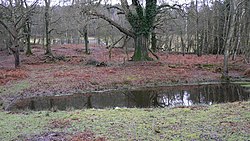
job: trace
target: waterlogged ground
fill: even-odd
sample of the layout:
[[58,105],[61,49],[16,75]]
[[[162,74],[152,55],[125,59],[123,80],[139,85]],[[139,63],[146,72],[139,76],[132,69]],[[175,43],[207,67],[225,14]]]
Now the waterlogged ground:
[[16,113],[10,112],[0,112],[0,124],[1,128],[0,133],[0,139],[5,141],[10,140],[61,140],[85,140],[92,141],[96,140],[101,141],[107,140],[111,141],[132,140],[149,140],[153,141],[180,140],[212,140],[223,141],[227,140],[238,141],[247,141],[250,137],[250,102],[236,102],[233,103],[214,105],[208,107],[204,106],[187,107],[152,109],[122,109],[106,109],[98,110],[94,109],[80,110],[60,111],[55,110],[53,111],[43,111],[39,112],[29,111],[25,111]]

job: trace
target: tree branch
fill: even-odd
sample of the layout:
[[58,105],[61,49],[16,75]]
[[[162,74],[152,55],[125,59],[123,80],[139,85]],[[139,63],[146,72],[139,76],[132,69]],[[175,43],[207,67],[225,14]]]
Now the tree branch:
[[0,24],[10,33],[13,38],[14,36],[14,34],[12,30],[1,20],[0,19]]
[[89,13],[87,13],[93,16],[96,16],[106,21],[118,29],[118,30],[127,35],[134,38],[135,37],[135,33],[123,27],[111,19],[107,17],[104,15],[94,12],[95,13],[91,12]]
[[181,9],[181,5],[176,4],[172,5],[166,4],[162,4],[164,5],[160,5],[157,9],[157,10],[161,10],[163,8],[167,8],[174,9],[178,10]]
[[124,12],[125,11],[121,8],[117,6],[110,6],[106,8],[109,9],[116,9],[120,11],[120,12]]

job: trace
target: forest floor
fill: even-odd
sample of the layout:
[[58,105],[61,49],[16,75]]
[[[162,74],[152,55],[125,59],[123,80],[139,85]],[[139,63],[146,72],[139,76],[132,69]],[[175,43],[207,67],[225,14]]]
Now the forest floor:
[[[50,58],[45,56],[43,46],[33,46],[33,51],[34,55],[31,56],[21,55],[21,67],[17,69],[14,69],[14,59],[13,55],[8,55],[5,51],[0,52],[0,87],[1,99],[10,100],[18,96],[45,96],[59,94],[69,94],[74,93],[80,90],[83,91],[99,90],[115,88],[126,88],[133,87],[166,85],[170,84],[215,81],[220,81],[223,65],[223,56],[209,55],[204,55],[200,58],[193,54],[188,54],[184,56],[180,54],[172,54],[165,52],[159,52],[156,54],[160,57],[160,61],[144,62],[132,62],[127,60],[132,56],[132,51],[128,51],[128,57],[123,49],[112,49],[112,55],[110,60],[109,55],[109,50],[103,47],[92,45],[90,48],[91,55],[84,54],[84,49],[82,45],[61,45],[59,46],[52,46],[53,53],[56,58]],[[229,75],[233,78],[239,78],[244,77],[244,71],[250,66],[244,63],[244,59],[239,56],[233,61],[230,60],[229,67]],[[104,62],[106,66],[96,67],[95,62]]]
[[[209,55],[205,55],[198,57],[192,54],[183,55],[164,52],[158,52],[159,61],[143,62],[132,62],[127,60],[132,56],[133,50],[128,51],[128,57],[123,49],[116,48],[112,50],[112,56],[110,60],[109,55],[109,51],[104,47],[92,45],[90,48],[91,55],[84,54],[84,49],[82,45],[61,45],[52,47],[55,58],[51,58],[44,55],[44,49],[40,46],[33,46],[33,55],[29,57],[23,54],[21,56],[21,67],[14,70],[14,59],[13,55],[7,55],[6,51],[0,51],[0,106],[3,107],[8,103],[19,97],[42,96],[61,94],[71,94],[80,91],[86,91],[110,89],[118,89],[136,87],[158,86],[176,84],[202,82],[220,81],[223,65],[223,56]],[[242,140],[249,139],[249,110],[250,102],[244,102],[242,103],[233,103],[209,107],[165,109],[123,109],[87,110],[77,111],[79,110],[53,112],[49,111],[45,112],[26,112],[16,113],[0,111],[0,140],[10,140],[18,138],[21,140],[43,140],[66,138],[70,140],[78,140],[80,138],[99,141],[108,140],[171,140],[177,138],[181,140],[197,140],[195,139],[207,140],[211,139],[218,140]],[[230,60],[229,67],[229,75],[233,78],[243,78],[245,70],[250,67],[240,55],[234,61]],[[95,66],[97,62],[102,66]]]
[[[13,55],[9,55],[4,51],[0,51],[0,93],[2,99],[11,98],[18,96],[27,96],[65,94],[75,93],[80,90],[83,91],[100,90],[114,88],[121,88],[153,86],[184,83],[215,81],[219,81],[221,80],[223,64],[223,56],[209,55],[205,55],[198,57],[193,54],[188,54],[184,56],[180,54],[172,54],[165,52],[159,52],[156,54],[160,57],[160,61],[142,62],[135,62],[127,61],[132,55],[133,50],[128,52],[128,57],[123,49],[112,49],[112,56],[110,60],[109,55],[109,50],[103,47],[92,45],[90,49],[91,55],[84,54],[84,47],[81,45],[61,45],[59,46],[52,46],[53,53],[56,59],[47,57],[44,54],[44,49],[40,46],[33,46],[33,51],[34,55],[28,57],[22,53],[21,58],[21,67],[17,69],[14,69],[14,59]],[[239,78],[244,77],[244,72],[250,65],[244,63],[244,59],[239,56],[233,62],[230,58],[229,69],[229,75],[233,78]],[[103,62],[108,66],[102,66],[98,67],[93,63],[98,62]]]

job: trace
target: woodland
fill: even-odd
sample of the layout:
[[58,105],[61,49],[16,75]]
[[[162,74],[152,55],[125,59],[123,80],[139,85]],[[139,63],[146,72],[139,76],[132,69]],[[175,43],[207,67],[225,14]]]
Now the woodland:
[[[93,110],[79,111],[75,110],[63,111],[53,110],[38,112],[22,111],[16,112],[5,112],[6,106],[19,98],[62,95],[78,93],[85,91],[96,91],[112,89],[129,89],[141,87],[149,87],[199,83],[239,81],[250,81],[250,0],[191,0],[186,2],[166,0],[57,0],[0,0],[0,107],[3,111],[0,111],[0,125],[4,125],[4,130],[0,130],[0,140],[52,140],[56,138],[63,140],[87,140],[91,141],[120,140],[172,140],[176,138],[182,140],[245,140],[249,134],[249,113],[247,114],[249,102],[232,103],[210,107],[181,107],[170,109],[168,113],[164,113],[164,109],[130,109],[120,109],[116,112],[112,110]],[[9,118],[18,126],[25,125],[20,130],[23,135],[19,135],[14,125],[8,128]],[[205,111],[221,113],[210,115],[215,121],[205,120],[201,117],[210,117]],[[145,133],[144,127],[140,128],[143,124],[153,132]],[[168,116],[170,121],[160,124],[165,120],[163,116]],[[40,125],[35,120],[42,117]],[[208,133],[199,133],[200,128]],[[86,127],[82,133],[80,125]],[[184,128],[186,121],[190,125]],[[28,120],[21,124],[23,118]],[[185,121],[187,117],[193,120]],[[239,111],[231,110],[236,107]],[[123,114],[127,120],[121,118]],[[213,123],[211,130],[209,123]],[[146,124],[147,118],[151,121]],[[30,128],[23,129],[31,124]],[[125,125],[128,130],[122,129]],[[112,114],[114,118],[107,116]],[[159,122],[154,120],[159,118]],[[235,121],[236,117],[240,121]],[[232,115],[228,116],[230,111]],[[222,110],[222,106],[226,108]]]

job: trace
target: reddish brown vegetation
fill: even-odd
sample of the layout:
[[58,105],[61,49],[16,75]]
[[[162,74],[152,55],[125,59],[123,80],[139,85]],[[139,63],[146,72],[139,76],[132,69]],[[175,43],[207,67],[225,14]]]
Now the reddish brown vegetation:
[[79,133],[78,133],[72,136],[72,138],[68,141],[106,141],[106,139],[102,137],[95,137],[93,132],[87,131]]
[[[164,52],[159,52],[156,54],[160,57],[160,61],[144,62],[136,62],[124,61],[127,57],[124,50],[114,48],[112,51],[112,57],[110,60],[108,50],[104,47],[94,46],[90,47],[91,54],[89,55],[84,54],[84,47],[81,45],[64,45],[60,46],[53,46],[52,49],[56,57],[57,58],[49,58],[43,55],[44,51],[42,47],[36,46],[33,50],[34,55],[29,57],[22,55],[21,68],[16,70],[12,69],[9,69],[13,61],[13,56],[8,56],[0,57],[2,68],[0,71],[0,80],[2,85],[11,80],[25,79],[33,85],[29,89],[25,90],[24,93],[37,94],[44,94],[67,93],[74,92],[78,90],[89,90],[111,88],[136,86],[155,85],[159,85],[169,83],[184,83],[200,81],[206,81],[219,80],[221,76],[221,71],[223,59],[223,56],[207,55],[200,57],[190,54],[183,56],[180,54],[171,54]],[[238,58],[236,64],[231,60],[229,70],[230,76],[235,77],[243,76],[244,71],[248,66]],[[101,67],[97,67],[94,65],[86,65],[90,59],[100,62],[105,62],[108,66]],[[131,57],[133,52],[131,50],[128,55]]]
[[8,81],[23,79],[27,77],[26,71],[25,70],[17,69],[1,69],[0,72],[0,85],[6,84]]

